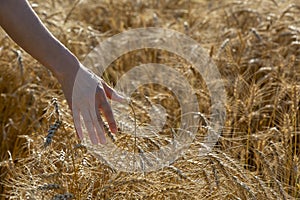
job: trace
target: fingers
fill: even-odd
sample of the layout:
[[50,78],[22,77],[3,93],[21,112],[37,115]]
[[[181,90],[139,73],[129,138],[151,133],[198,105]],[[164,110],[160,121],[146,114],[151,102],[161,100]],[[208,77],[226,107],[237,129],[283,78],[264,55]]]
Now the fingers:
[[[83,115],[84,123],[92,143],[93,144],[98,144],[100,138],[100,143],[102,144],[106,144],[106,139],[104,133],[103,122],[99,113],[99,111],[93,112],[86,111]],[[83,140],[84,136],[83,135],[80,117],[80,112],[78,111],[74,111],[73,114],[74,122],[77,133],[80,139]],[[91,110],[95,108],[93,108],[88,109]],[[96,132],[95,130],[96,128]]]
[[98,145],[99,141],[95,132],[93,120],[90,114],[89,110],[85,110],[82,114],[83,114],[83,117],[85,125],[86,128],[90,139],[91,139],[92,144]]
[[124,97],[120,95],[112,88],[104,81],[102,80],[101,82],[105,91],[107,97],[112,100],[122,103],[126,103],[127,102],[125,97]]
[[[127,103],[126,99],[120,95],[112,88],[107,84],[99,77],[94,74],[83,66],[81,66],[78,74],[76,77],[76,81],[72,91],[66,87],[64,91],[66,96],[69,96],[68,101],[71,106],[72,104],[73,115],[75,127],[77,131],[78,137],[82,140],[89,136],[92,144],[98,144],[100,141],[102,144],[106,143],[104,127],[104,123],[102,119],[100,114],[100,110],[108,123],[110,129],[112,133],[117,133],[117,127],[110,104],[109,103],[107,97],[115,101]],[[81,122],[82,122],[81,115],[85,125],[87,133],[83,130]],[[96,93],[94,92],[96,87]]]
[[73,111],[73,117],[76,130],[79,137],[82,141],[84,138],[84,134],[82,128],[80,114],[82,114],[83,120],[90,139],[92,144],[98,144],[99,142],[102,144],[106,144],[105,132],[103,127],[104,123],[99,112],[99,107],[102,112],[108,123],[110,129],[112,133],[117,133],[117,127],[110,104],[107,100],[104,89],[97,85],[96,95],[94,104],[93,102],[88,103],[87,107],[80,112],[80,110],[75,108]]
[[98,136],[99,139],[100,137],[100,143],[102,144],[106,144],[106,140],[104,128],[104,124],[100,114],[97,105],[95,108],[95,112],[92,113],[92,118],[95,126],[96,132]]
[[80,111],[76,109],[73,110],[73,115],[74,123],[77,133],[81,141],[82,139],[83,141],[83,134],[81,126],[80,113]]
[[[103,90],[99,87],[97,87],[96,94],[96,105],[97,109],[99,107],[106,119],[108,123],[110,129],[112,133],[116,133],[117,132],[117,128],[116,121],[115,121],[111,107],[107,100],[106,95],[105,95]],[[98,113],[97,111],[96,113]]]

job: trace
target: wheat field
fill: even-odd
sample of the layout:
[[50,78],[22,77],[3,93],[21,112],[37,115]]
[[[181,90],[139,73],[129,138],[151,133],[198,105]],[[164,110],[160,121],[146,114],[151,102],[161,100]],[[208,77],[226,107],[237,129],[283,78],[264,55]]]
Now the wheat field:
[[[217,0],[213,1],[205,0],[83,0],[69,1],[55,0],[47,1],[35,0],[30,3],[41,19],[53,34],[81,60],[101,41],[125,30],[143,27],[157,27],[173,29],[185,34],[199,42],[216,64],[221,75],[226,91],[226,119],[220,138],[212,152],[201,158],[197,153],[202,139],[207,130],[199,129],[193,142],[186,153],[179,157],[174,163],[159,170],[145,173],[117,171],[88,151],[77,138],[70,110],[57,81],[50,72],[19,47],[1,30],[0,37],[0,199],[7,199],[254,199],[300,199],[300,110],[300,2],[289,0]],[[210,102],[208,93],[202,78],[188,62],[178,56],[161,50],[143,49],[125,54],[112,63],[103,75],[103,79],[113,86],[117,83],[118,79],[132,67],[142,63],[166,63],[185,76],[196,91],[200,111],[208,115]],[[134,116],[140,122],[149,122],[149,117],[145,111],[147,107],[160,102],[167,110],[167,127],[174,127],[181,112],[177,101],[170,98],[171,94],[166,88],[155,85],[149,85],[137,90],[132,97],[135,111]],[[118,146],[132,150],[137,139],[121,131],[116,136]],[[165,141],[138,141],[142,149],[165,145],[171,133],[165,132]],[[44,141],[47,136],[51,143],[46,146]],[[133,112],[128,111],[128,115],[133,116]],[[117,122],[122,125],[122,118]]]

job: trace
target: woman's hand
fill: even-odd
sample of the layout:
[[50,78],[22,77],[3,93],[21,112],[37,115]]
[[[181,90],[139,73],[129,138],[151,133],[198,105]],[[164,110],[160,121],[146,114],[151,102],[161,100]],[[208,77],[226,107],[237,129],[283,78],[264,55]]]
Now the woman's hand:
[[[73,113],[74,122],[78,135],[81,140],[85,139],[90,138],[92,144],[105,144],[106,140],[104,128],[104,123],[101,116],[100,111],[101,111],[107,122],[112,133],[117,133],[117,127],[110,104],[109,105],[108,99],[114,100],[120,102],[125,102],[124,98],[117,94],[117,92],[108,85],[102,79],[98,77],[81,64],[79,62],[79,68],[77,71],[76,76],[74,73],[68,74],[60,78],[63,90],[65,94],[66,98]],[[82,120],[83,120],[88,135],[85,135],[86,131],[83,131]]]
[[104,143],[106,142],[104,134],[103,123],[99,110],[99,108],[107,121],[112,132],[114,133],[118,130],[113,115],[112,110],[108,102],[107,97],[118,101],[123,101],[123,98],[121,97],[101,79],[96,76],[81,64],[73,54],[59,41],[49,32],[32,9],[27,1],[13,0],[0,1],[0,24],[13,40],[32,56],[50,70],[51,70],[61,84],[64,93],[69,105],[73,112],[73,116],[78,135],[82,139],[86,138],[82,130],[82,126],[80,116],[82,117],[90,139],[93,144]]

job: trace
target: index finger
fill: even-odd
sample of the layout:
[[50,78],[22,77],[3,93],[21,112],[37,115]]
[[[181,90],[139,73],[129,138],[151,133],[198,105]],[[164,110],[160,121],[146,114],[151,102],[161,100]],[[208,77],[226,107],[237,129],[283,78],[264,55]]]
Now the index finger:
[[97,93],[96,91],[96,107],[98,107],[102,112],[109,125],[109,127],[112,133],[116,133],[117,131],[117,125],[115,120],[113,114],[110,104],[108,102],[103,90],[99,91],[99,89]]

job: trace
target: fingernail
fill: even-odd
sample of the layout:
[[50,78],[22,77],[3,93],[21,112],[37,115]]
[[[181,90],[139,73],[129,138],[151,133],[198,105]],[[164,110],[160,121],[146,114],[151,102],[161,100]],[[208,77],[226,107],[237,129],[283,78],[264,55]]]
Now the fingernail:
[[110,128],[111,132],[114,134],[118,133],[117,132],[117,128],[113,127],[114,128]]

